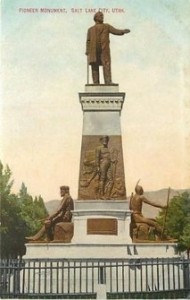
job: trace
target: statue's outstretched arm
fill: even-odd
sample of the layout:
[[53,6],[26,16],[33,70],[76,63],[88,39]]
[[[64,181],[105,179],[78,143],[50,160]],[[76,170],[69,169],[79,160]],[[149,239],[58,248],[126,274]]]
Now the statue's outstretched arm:
[[130,32],[130,30],[128,29],[117,29],[110,25],[108,25],[109,27],[109,32],[115,35],[123,35]]
[[143,202],[152,206],[159,208],[166,208],[166,207],[153,201],[151,201],[144,196],[141,197]]

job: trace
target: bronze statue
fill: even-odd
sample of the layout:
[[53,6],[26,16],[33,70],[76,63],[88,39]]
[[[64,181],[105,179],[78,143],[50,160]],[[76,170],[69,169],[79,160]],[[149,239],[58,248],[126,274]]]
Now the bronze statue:
[[117,153],[111,155],[110,151],[108,147],[109,137],[107,136],[103,136],[99,139],[102,145],[96,148],[96,168],[97,172],[99,175],[99,195],[101,199],[107,198],[109,199],[111,195],[111,193],[114,183],[114,178],[117,161]]
[[105,136],[93,136],[83,139],[83,155],[81,160],[79,188],[79,199],[95,199],[112,200],[121,199],[126,200],[126,193],[123,168],[122,153],[122,149],[120,146],[120,137],[112,136],[113,137]]
[[[69,192],[69,187],[67,186],[61,186],[60,189],[60,194],[63,198],[61,202],[59,207],[55,213],[45,219],[44,224],[42,227],[34,236],[26,237],[26,240],[31,241],[40,241],[44,236],[46,234],[46,241],[48,242],[54,240],[54,233],[56,225],[61,222],[68,223],[70,223],[72,219],[72,210],[74,209],[74,205],[73,200],[70,195]],[[69,230],[68,228],[67,231]]]
[[[131,221],[131,237],[134,239],[143,239],[148,240],[148,235],[151,228],[153,228],[157,237],[158,240],[162,240],[162,239],[166,240],[167,238],[163,233],[162,227],[157,223],[155,219],[147,218],[142,215],[142,207],[143,203],[145,203],[155,207],[162,208],[167,208],[167,206],[161,205],[157,203],[153,202],[149,200],[143,195],[144,193],[142,186],[138,185],[138,182],[135,188],[135,195],[131,197],[130,204],[130,209],[132,210]],[[139,232],[142,231],[141,233]]]
[[130,32],[130,29],[119,30],[108,24],[103,24],[104,18],[103,13],[99,11],[94,16],[94,20],[96,24],[88,29],[87,37],[86,50],[86,54],[88,57],[88,64],[91,65],[93,84],[100,84],[99,79],[99,66],[102,65],[103,69],[104,80],[105,84],[112,84],[111,73],[111,62],[110,51],[109,42],[110,44],[109,37],[110,32],[115,35],[123,35]]

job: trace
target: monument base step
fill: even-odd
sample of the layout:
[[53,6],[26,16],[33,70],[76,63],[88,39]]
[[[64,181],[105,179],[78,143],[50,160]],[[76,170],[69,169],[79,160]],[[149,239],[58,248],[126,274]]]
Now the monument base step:
[[26,246],[26,254],[24,257],[25,259],[36,258],[65,258],[69,259],[90,258],[103,258],[107,259],[124,258],[159,258],[167,258],[178,257],[179,255],[176,250],[176,245],[178,244],[172,243],[144,243],[118,244],[90,244],[58,243],[27,243]]

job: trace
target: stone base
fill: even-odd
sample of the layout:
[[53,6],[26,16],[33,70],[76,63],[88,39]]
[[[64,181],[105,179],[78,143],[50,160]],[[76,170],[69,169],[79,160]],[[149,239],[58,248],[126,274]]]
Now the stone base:
[[77,244],[117,244],[131,243],[129,228],[131,212],[128,208],[128,201],[124,200],[105,200],[79,200],[75,202],[75,210],[73,211],[74,233],[72,243]]
[[86,93],[90,93],[94,92],[97,93],[101,93],[101,92],[103,93],[110,92],[112,93],[117,92],[115,93],[119,92],[119,84],[115,84],[117,83],[108,85],[102,84],[86,84],[85,87],[85,91]]
[[55,225],[54,236],[54,242],[61,242],[70,243],[72,239],[74,231],[74,224],[69,222],[60,222]]
[[25,259],[34,258],[65,258],[69,259],[76,258],[103,258],[107,259],[124,258],[168,258],[177,257],[179,256],[176,251],[176,243],[148,243],[142,243],[134,244],[136,243],[126,244],[122,244],[118,245],[114,244],[91,244],[93,243],[85,244],[78,244],[70,243],[72,244],[55,243],[30,243],[26,245],[26,254],[24,257]]

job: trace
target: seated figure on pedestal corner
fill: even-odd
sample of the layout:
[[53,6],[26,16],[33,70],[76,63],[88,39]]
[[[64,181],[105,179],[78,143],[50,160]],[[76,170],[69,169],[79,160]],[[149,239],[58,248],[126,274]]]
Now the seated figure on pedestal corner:
[[[60,194],[63,198],[61,202],[59,207],[55,213],[49,216],[45,219],[44,224],[40,230],[33,236],[26,237],[26,240],[31,241],[42,241],[46,234],[46,241],[48,242],[54,240],[54,233],[56,225],[61,222],[64,224],[65,222],[67,225],[67,233],[69,229],[70,230],[73,231],[73,227],[71,226],[70,225],[71,229],[68,228],[68,223],[71,223],[72,217],[72,210],[74,210],[74,203],[69,193],[69,187],[67,186],[61,186],[60,189]],[[72,235],[72,234],[73,233],[69,234]]]
[[[135,195],[132,196],[130,202],[130,209],[132,210],[131,219],[131,237],[133,240],[136,239],[143,239],[148,240],[148,236],[150,228],[154,230],[158,240],[167,240],[168,238],[163,234],[163,230],[161,226],[157,223],[155,219],[147,218],[142,215],[142,207],[143,203],[145,203],[155,207],[162,208],[167,208],[167,206],[162,205],[149,200],[143,195],[144,193],[143,187],[137,184],[135,188]],[[139,232],[142,231],[141,233]]]
[[109,45],[110,43],[109,38],[109,34],[119,35],[123,35],[128,33],[131,31],[128,29],[122,29],[124,30],[117,29],[112,26],[108,24],[104,24],[104,16],[102,12],[98,11],[94,16],[95,25],[88,29],[86,47],[86,54],[88,58],[88,64],[91,65],[92,71],[92,78],[94,84],[100,84],[99,75],[99,66],[102,65],[103,69],[104,81],[106,85],[112,84],[111,73],[111,62],[110,49]]

